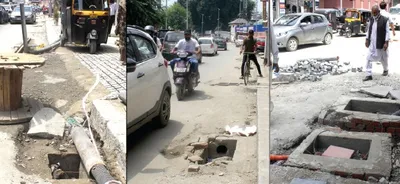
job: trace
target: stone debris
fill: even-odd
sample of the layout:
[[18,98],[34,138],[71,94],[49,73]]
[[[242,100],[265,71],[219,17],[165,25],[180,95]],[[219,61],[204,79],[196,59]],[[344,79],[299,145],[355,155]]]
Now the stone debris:
[[[293,73],[296,79],[302,81],[313,81],[313,82],[321,80],[323,75],[331,74],[332,75],[338,75],[346,73],[350,71],[356,72],[361,70],[362,72],[362,67],[359,68],[350,66],[350,62],[342,62],[338,61],[338,58],[320,58],[316,59],[299,60],[295,65],[287,67],[282,67],[281,70],[282,73]],[[281,79],[277,81],[282,81]],[[286,77],[281,77],[284,78]]]
[[322,181],[316,180],[308,179],[294,178],[291,182],[290,184],[327,184],[327,182],[326,181]]
[[367,88],[363,88],[359,91],[362,93],[363,93],[373,96],[377,97],[386,98],[391,90],[392,90],[392,87],[388,86],[374,86],[372,87]]
[[222,172],[218,174],[220,175],[218,176],[223,176],[225,174]]
[[188,157],[188,160],[195,163],[203,164],[204,160],[204,159],[197,155],[193,155],[193,156]]
[[389,93],[392,98],[396,100],[400,99],[400,90],[391,90]]
[[50,108],[42,108],[41,110],[36,113],[30,122],[30,126],[27,135],[42,138],[46,138],[63,137],[65,125],[66,122],[62,115]]
[[198,165],[189,165],[188,170],[188,172],[198,172],[200,170],[200,166]]
[[368,178],[368,182],[376,183],[380,181],[376,178],[372,176],[369,176]]
[[206,142],[194,142],[196,143],[191,143],[191,146],[195,147],[193,148],[197,150],[198,149],[206,149],[208,147],[208,143]]

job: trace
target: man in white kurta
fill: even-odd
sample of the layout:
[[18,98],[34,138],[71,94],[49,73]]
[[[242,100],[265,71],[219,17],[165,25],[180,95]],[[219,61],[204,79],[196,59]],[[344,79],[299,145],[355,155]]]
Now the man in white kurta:
[[[388,74],[388,59],[389,53],[387,49],[389,40],[390,40],[390,36],[389,21],[386,22],[385,30],[386,28],[385,41],[386,43],[382,49],[377,49],[378,30],[378,22],[379,18],[383,18],[384,17],[380,17],[379,8],[378,6],[374,6],[372,9],[373,17],[374,21],[371,29],[368,29],[367,36],[366,46],[368,47],[366,70],[367,76],[362,80],[365,81],[372,80],[372,62],[375,61],[379,61],[382,63],[384,72],[383,72],[382,76],[387,76]],[[368,39],[368,35],[371,30],[371,35],[370,39]]]

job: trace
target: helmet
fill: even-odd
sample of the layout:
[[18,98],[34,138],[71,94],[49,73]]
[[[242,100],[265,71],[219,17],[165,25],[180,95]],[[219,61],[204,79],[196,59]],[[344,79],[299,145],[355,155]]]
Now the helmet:
[[154,34],[155,31],[154,26],[149,25],[145,27],[144,30],[148,32],[153,32]]

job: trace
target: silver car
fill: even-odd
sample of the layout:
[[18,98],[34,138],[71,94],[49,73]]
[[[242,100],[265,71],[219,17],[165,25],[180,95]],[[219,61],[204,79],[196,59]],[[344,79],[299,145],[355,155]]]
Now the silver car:
[[[36,23],[36,15],[33,10],[33,7],[31,6],[25,6],[24,9],[25,19],[26,23],[30,23],[32,24]],[[21,22],[21,18],[20,7],[16,7],[12,12],[10,18],[10,22],[11,24],[15,23],[19,23]]]
[[277,43],[279,48],[286,48],[287,51],[293,51],[297,50],[298,46],[301,45],[322,42],[327,45],[331,43],[333,33],[331,25],[325,16],[319,14],[311,13],[296,13],[294,14],[288,14],[281,17],[275,21],[274,26],[274,31],[277,39]]

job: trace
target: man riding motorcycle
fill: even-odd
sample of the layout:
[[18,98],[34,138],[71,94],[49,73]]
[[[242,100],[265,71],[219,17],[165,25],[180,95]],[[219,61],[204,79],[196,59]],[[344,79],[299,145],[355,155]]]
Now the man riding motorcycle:
[[[186,30],[184,33],[185,37],[186,38],[182,39],[179,41],[171,52],[171,53],[175,53],[179,50],[182,50],[188,52],[188,53],[194,55],[188,59],[191,65],[191,73],[192,71],[195,75],[196,74],[198,80],[200,77],[200,75],[198,69],[198,61],[196,57],[200,52],[200,46],[196,39],[191,38],[191,32],[190,30]],[[170,61],[171,69],[174,70],[175,63],[180,60],[180,58],[176,58]]]
[[154,26],[149,25],[144,28],[144,29],[153,39],[157,45],[160,50],[162,46],[160,39],[157,36],[156,32],[154,28]]

